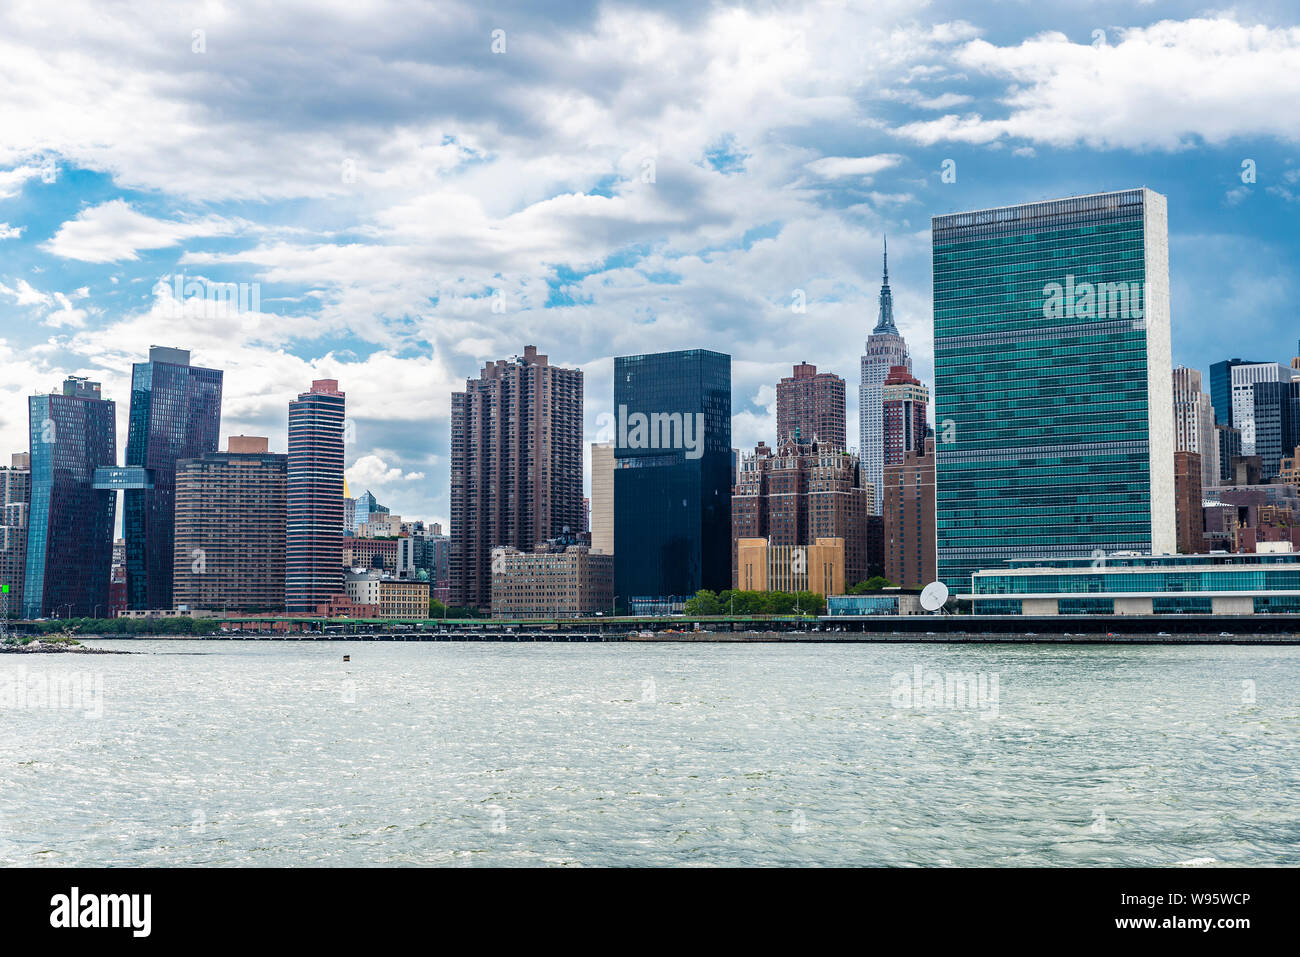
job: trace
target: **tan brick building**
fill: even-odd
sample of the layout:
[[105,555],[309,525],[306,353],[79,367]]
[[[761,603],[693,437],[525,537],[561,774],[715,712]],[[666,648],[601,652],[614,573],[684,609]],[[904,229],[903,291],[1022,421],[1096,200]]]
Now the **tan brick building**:
[[742,538],[737,541],[738,580],[737,589],[743,591],[775,591],[791,593],[810,591],[826,596],[845,594],[845,544],[843,538],[819,538],[809,545],[785,545],[771,544],[765,538]]

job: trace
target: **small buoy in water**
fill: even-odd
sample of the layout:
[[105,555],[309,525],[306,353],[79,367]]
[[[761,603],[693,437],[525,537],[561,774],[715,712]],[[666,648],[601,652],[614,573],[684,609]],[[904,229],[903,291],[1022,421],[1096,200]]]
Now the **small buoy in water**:
[[349,662],[350,660],[350,655],[344,655],[343,657],[343,661],[345,662]]

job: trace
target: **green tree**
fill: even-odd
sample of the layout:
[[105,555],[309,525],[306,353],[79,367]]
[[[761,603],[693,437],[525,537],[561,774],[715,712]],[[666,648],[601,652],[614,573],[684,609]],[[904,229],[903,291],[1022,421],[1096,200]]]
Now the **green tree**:
[[898,587],[884,577],[877,575],[856,584],[849,590],[849,594],[862,594],[868,592],[877,591],[887,588]]
[[684,613],[689,616],[719,616],[727,612],[718,595],[708,589],[702,589],[684,603]]

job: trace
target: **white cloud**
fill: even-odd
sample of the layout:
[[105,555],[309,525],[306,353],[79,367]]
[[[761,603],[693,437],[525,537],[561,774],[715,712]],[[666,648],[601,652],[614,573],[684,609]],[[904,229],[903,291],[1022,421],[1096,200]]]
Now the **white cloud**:
[[39,175],[41,171],[40,167],[29,165],[21,165],[9,170],[0,170],[0,200],[14,196],[20,191],[22,186],[27,180]]
[[15,238],[20,238],[25,229],[23,226],[12,227],[6,222],[0,222],[0,240]]
[[45,305],[51,303],[51,297],[35,289],[26,280],[19,278],[16,284],[16,288],[11,288],[0,282],[0,293],[12,297],[19,306]]
[[186,221],[177,221],[157,219],[138,212],[125,201],[118,199],[82,210],[75,219],[63,223],[53,237],[41,245],[43,249],[60,257],[96,263],[138,259],[137,251],[171,247],[194,237],[228,235],[238,230],[238,224],[219,217],[207,217]]
[[1198,138],[1215,145],[1236,137],[1272,136],[1291,143],[1300,139],[1300,29],[1246,24],[1224,17],[1159,23],[1120,31],[1120,41],[1114,45],[1073,43],[1063,33],[1046,33],[1012,46],[998,46],[981,39],[966,44],[954,55],[958,66],[1011,82],[1003,99],[1009,115],[993,119],[977,113],[902,124],[898,132],[924,144],[953,141],[984,145],[1006,137],[1060,146],[1175,150]]
[[392,483],[418,481],[425,477],[423,472],[406,472],[396,467],[389,467],[378,455],[367,455],[358,459],[346,472],[349,483],[359,488],[368,488],[374,486],[384,486]]
[[879,154],[865,157],[825,157],[806,164],[807,168],[816,175],[828,178],[852,176],[870,176],[899,164],[904,158],[897,154]]

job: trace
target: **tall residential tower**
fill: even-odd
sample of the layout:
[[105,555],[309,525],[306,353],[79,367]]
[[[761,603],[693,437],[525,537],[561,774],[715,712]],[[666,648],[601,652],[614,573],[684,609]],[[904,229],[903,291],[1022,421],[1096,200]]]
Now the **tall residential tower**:
[[286,484],[285,580],[284,599],[288,613],[315,613],[319,607],[344,594],[343,557],[345,396],[336,380],[314,380],[310,390],[289,403]]
[[582,453],[583,374],[580,370],[557,367],[529,344],[521,357],[485,364],[478,379],[467,380],[464,392],[452,393],[450,484],[451,528],[451,602],[458,607],[492,608],[492,550],[499,546],[529,552],[536,544],[579,531],[582,525],[583,458]]

